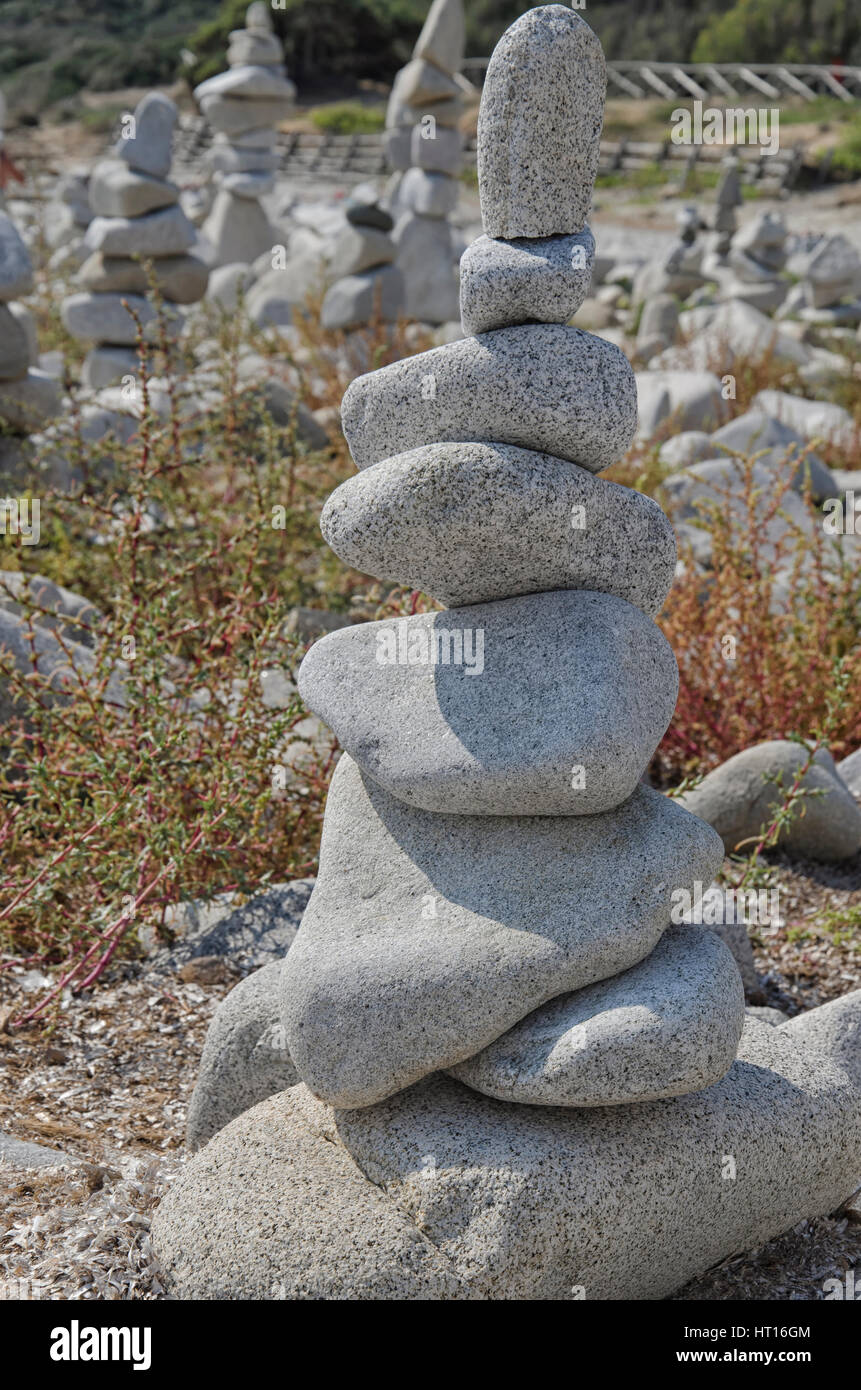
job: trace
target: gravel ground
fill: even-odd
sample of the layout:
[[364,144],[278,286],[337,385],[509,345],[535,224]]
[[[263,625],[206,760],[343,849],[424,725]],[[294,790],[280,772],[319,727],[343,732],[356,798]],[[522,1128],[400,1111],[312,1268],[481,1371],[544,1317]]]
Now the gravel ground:
[[[157,1299],[165,1296],[149,1245],[149,1214],[182,1164],[185,1114],[208,1021],[236,977],[225,965],[190,979],[156,977],[137,965],[125,965],[89,996],[67,999],[51,1026],[10,1034],[2,1029],[13,1000],[42,983],[31,971],[0,975],[0,1132],[77,1156],[85,1162],[74,1169],[22,1172],[0,1165],[0,1295],[57,1299]],[[760,934],[754,952],[763,984],[762,1001],[794,1014],[861,985],[861,952],[856,942],[828,933],[818,924],[825,911],[861,905],[861,859],[836,867],[775,861],[786,925]],[[677,1300],[817,1300],[825,1297],[824,1282],[861,1267],[861,1226],[839,1214],[802,1224],[762,1248],[734,1256],[674,1295]]]

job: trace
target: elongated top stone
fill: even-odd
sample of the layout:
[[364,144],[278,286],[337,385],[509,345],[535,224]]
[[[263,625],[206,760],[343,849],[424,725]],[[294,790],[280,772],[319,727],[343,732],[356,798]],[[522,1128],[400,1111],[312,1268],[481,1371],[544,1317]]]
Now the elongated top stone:
[[458,71],[463,60],[465,41],[465,24],[463,0],[434,0],[429,11],[413,52],[413,57],[423,59],[434,64],[450,75]]
[[133,169],[157,178],[166,178],[169,173],[172,156],[172,138],[178,115],[176,106],[168,97],[158,92],[151,92],[144,96],[135,109],[133,133],[122,137],[116,146],[115,155],[124,161]]
[[485,232],[493,238],[542,237],[579,232],[587,220],[598,163],[606,83],[605,63],[599,39],[577,14],[562,5],[549,5],[527,11],[502,36],[491,57],[483,90],[478,121],[478,170],[480,202]]

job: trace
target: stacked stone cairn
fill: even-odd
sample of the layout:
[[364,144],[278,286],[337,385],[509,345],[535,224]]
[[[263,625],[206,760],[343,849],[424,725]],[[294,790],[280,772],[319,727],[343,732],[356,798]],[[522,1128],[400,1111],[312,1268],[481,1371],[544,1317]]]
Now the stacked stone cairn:
[[722,172],[716,192],[716,208],[711,239],[711,251],[719,258],[724,258],[728,253],[737,229],[737,220],[736,209],[742,204],[741,181],[738,156],[729,155],[722,162]]
[[62,306],[62,319],[72,336],[93,344],[83,366],[83,383],[95,391],[116,383],[139,369],[136,345],[139,323],[146,338],[156,331],[157,311],[150,288],[157,289],[171,323],[171,340],[180,332],[183,318],[178,306],[200,301],[206,290],[208,269],[201,259],[189,253],[196,240],[196,230],[179,205],[179,189],[169,178],[177,110],[173,102],[160,93],[149,93],[138,105],[127,133],[118,141],[113,157],[96,165],[89,180],[89,199],[94,216],[84,236],[88,254],[76,277],[82,289],[67,299]]
[[397,263],[406,278],[406,314],[421,321],[437,324],[458,318],[458,304],[455,256],[448,218],[457,205],[463,138],[458,125],[463,113],[463,94],[470,86],[458,76],[466,40],[462,0],[434,0],[409,63],[397,74],[388,105],[386,145],[389,162],[399,177],[389,188],[390,205],[397,217],[393,238],[398,250]]
[[32,314],[18,300],[33,289],[32,265],[27,247],[12,220],[5,212],[0,211],[0,424],[5,432],[30,433],[60,412],[61,405],[59,388],[54,380],[35,365],[39,361],[35,325]]
[[216,132],[212,155],[218,191],[211,211],[201,230],[212,248],[214,266],[252,262],[271,249],[277,239],[261,201],[273,188],[279,159],[275,126],[289,114],[297,91],[285,72],[283,48],[273,31],[271,12],[264,0],[255,0],[247,10],[245,28],[230,32],[227,71],[201,83],[193,93],[205,117]]
[[787,232],[782,217],[776,213],[765,212],[756,216],[734,235],[727,260],[734,274],[733,284],[725,288],[735,297],[753,305],[764,312],[772,312],[784,302],[789,285],[781,276],[787,257]]
[[427,591],[449,609],[334,631],[312,646],[298,677],[306,702],[333,727],[345,749],[329,787],[317,883],[284,964],[265,967],[230,994],[211,1027],[189,1121],[195,1157],[157,1210],[152,1237],[173,1292],[181,1298],[488,1299],[660,1298],[730,1253],[758,1244],[804,1217],[832,1210],[851,1193],[861,1159],[861,1092],[829,1057],[804,1048],[783,1030],[745,1017],[741,982],[730,952],[709,928],[669,924],[675,890],[710,883],[724,856],[717,832],[641,780],[674,707],[678,672],[654,618],[672,582],[675,548],[670,523],[650,498],[596,476],[627,449],[637,420],[634,375],[616,346],[565,324],[589,290],[593,244],[586,220],[597,161],[605,82],[603,54],[589,26],[565,6],[529,10],[502,37],[489,66],[479,121],[479,183],[485,234],[463,257],[461,286],[465,338],[356,379],[343,398],[343,426],[359,471],[329,498],[321,527],[338,554],[367,573]]
[[405,290],[403,274],[394,263],[397,249],[390,235],[393,225],[391,214],[375,200],[355,197],[348,200],[345,208],[346,226],[336,239],[328,269],[334,280],[324,298],[321,310],[321,323],[324,328],[345,331],[360,328],[377,318],[385,322],[394,322],[405,310]]

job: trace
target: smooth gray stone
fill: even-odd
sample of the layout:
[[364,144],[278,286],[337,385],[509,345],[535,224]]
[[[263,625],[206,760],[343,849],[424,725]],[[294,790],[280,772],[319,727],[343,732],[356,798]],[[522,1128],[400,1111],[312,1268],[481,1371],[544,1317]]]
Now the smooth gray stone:
[[0,1132],[0,1174],[5,1167],[28,1172],[35,1169],[66,1168],[75,1166],[81,1161],[60,1150],[55,1150],[32,1142],[20,1140]]
[[678,690],[677,662],[661,631],[638,609],[611,594],[558,590],[351,627],[326,635],[308,651],[296,679],[304,702],[333,730],[344,749],[388,792],[410,805],[427,811],[465,815],[590,816],[617,806],[632,793],[672,717]]
[[72,336],[85,341],[110,343],[121,346],[133,346],[137,340],[137,327],[132,313],[136,314],[144,331],[158,319],[156,309],[148,299],[135,294],[105,293],[96,294],[78,293],[65,300],[60,308],[64,325]]
[[658,455],[660,462],[672,469],[681,469],[709,458],[712,453],[711,438],[705,431],[695,430],[687,430],[670,437],[660,447]]
[[88,187],[90,208],[95,216],[136,217],[174,204],[178,201],[179,191],[174,184],[131,169],[122,159],[111,159],[98,162],[91,173]]
[[[732,757],[679,798],[680,803],[713,826],[721,836],[729,853],[744,842],[748,854],[763,831],[768,828],[809,755],[803,747],[791,741],[774,740],[757,744]],[[804,789],[819,794],[803,796],[790,823],[780,831],[777,847],[794,856],[835,862],[852,857],[861,849],[861,811],[839,777],[832,758],[824,749],[819,751],[801,784]]]
[[0,381],[14,380],[26,374],[30,365],[30,346],[25,328],[6,304],[0,302]]
[[[646,438],[661,420],[671,414],[675,425],[680,431],[713,430],[719,425],[726,412],[726,407],[721,397],[721,382],[711,371],[673,370],[662,369],[635,373],[640,399],[641,432]],[[647,429],[643,423],[643,397],[648,392],[652,394],[666,392],[666,409],[656,414]]]
[[551,238],[504,240],[481,236],[467,248],[460,261],[460,306],[464,332],[471,335],[526,322],[567,323],[578,310],[589,292],[594,268],[595,243],[590,229],[586,227],[579,233]]
[[218,1133],[192,1160],[153,1213],[152,1237],[172,1290],[193,1299],[282,1299],[417,1300],[445,1301],[470,1297],[447,1261],[408,1217],[367,1180],[347,1153],[326,1134],[311,1131],[294,1109],[295,1087],[257,1105]]
[[405,296],[404,278],[398,266],[389,264],[345,277],[335,282],[326,293],[321,309],[321,326],[331,331],[360,327],[377,317],[386,322],[394,322],[403,313]]
[[115,148],[115,155],[134,169],[161,179],[167,178],[171,166],[173,132],[178,116],[177,108],[169,98],[158,92],[149,92],[139,103],[134,111],[135,131],[133,138],[122,138]]
[[856,990],[801,1014],[781,1025],[786,1032],[804,1044],[826,1055],[847,1073],[855,1086],[861,1090],[861,990]]
[[237,985],[220,1004],[209,1026],[187,1118],[187,1146],[193,1151],[201,1147],[216,1133],[238,1115],[270,1096],[296,1084],[299,1079],[290,1059],[279,1020],[278,985],[282,964],[279,960],[258,970]]
[[635,1105],[585,1109],[513,1105],[481,1096],[450,1077],[434,1076],[376,1107],[334,1113],[300,1085],[264,1102],[231,1124],[188,1164],[155,1213],[151,1237],[174,1298],[301,1299],[652,1300],[663,1299],[730,1255],[764,1244],[804,1220],[834,1212],[851,1194],[861,1167],[861,1096],[837,1066],[780,1029],[751,1018],[745,1026],[739,1057],[723,1079],[704,1093]]
[[443,443],[427,446],[387,459],[350,477],[331,494],[322,511],[320,525],[327,543],[345,562],[361,572],[427,592],[447,607],[481,603],[518,595],[557,589],[588,589],[616,595],[652,616],[659,611],[672,584],[676,560],[675,538],[671,524],[654,500],[638,492],[600,478],[572,463],[510,445]]
[[527,11],[504,33],[493,52],[484,82],[478,121],[478,180],[484,232],[493,237],[542,237],[579,232],[587,221],[597,169],[606,84],[605,61],[599,40],[581,16],[561,5],[549,5]]
[[0,208],[0,302],[7,302],[29,294],[33,287],[33,275],[31,259],[26,246],[12,220]]
[[450,225],[443,219],[426,217],[407,211],[399,219],[391,237],[397,249],[397,264],[406,281],[406,314],[417,321],[438,324],[456,318],[458,313],[458,294],[454,250]]
[[225,189],[219,189],[211,211],[202,228],[202,234],[214,249],[214,265],[219,266],[240,262],[248,264],[264,253],[270,253],[277,241],[277,237],[261,204],[255,199],[236,197]]
[[438,125],[434,128],[426,127],[419,123],[413,127],[410,146],[410,158],[412,166],[423,170],[455,176],[460,168],[462,162],[463,138],[460,130]]
[[439,441],[494,441],[542,451],[597,472],[619,459],[631,444],[636,426],[636,382],[626,356],[614,345],[581,330],[558,325],[533,324],[511,327],[449,343],[355,378],[342,400],[342,425],[356,466],[363,468],[398,453]]
[[746,995],[758,997],[761,991],[761,984],[757,972],[750,938],[744,921],[727,921],[707,925],[707,929],[716,934],[731,952],[738,968]]
[[394,262],[396,249],[392,239],[381,230],[368,226],[356,226],[349,224],[337,237],[328,269],[333,281],[352,274],[356,275],[379,266]]
[[281,66],[284,61],[284,52],[280,41],[272,34],[267,34],[245,30],[230,31],[227,55],[228,64],[232,67],[242,65],[269,66]]
[[752,409],[728,422],[711,435],[712,457],[723,448],[748,457],[762,454],[757,463],[764,469],[771,468],[776,472],[790,459],[801,459],[792,484],[796,491],[803,492],[806,486],[808,470],[812,497],[819,501],[838,494],[837,482],[830,470],[815,453],[809,450],[808,442],[793,429],[759,410]]
[[137,376],[140,370],[140,359],[136,348],[100,344],[90,349],[82,365],[82,383],[92,390],[100,390],[122,382],[123,377],[127,375]]
[[200,109],[214,130],[224,133],[231,137],[262,128],[275,126],[289,114],[293,103],[293,95],[252,99],[212,93],[204,96],[200,102]]
[[650,297],[645,301],[637,333],[637,349],[642,352],[647,344],[651,355],[671,345],[675,340],[678,332],[679,316],[678,305],[675,296],[667,294],[657,294]]
[[250,99],[279,99],[289,102],[295,98],[296,92],[294,84],[270,65],[256,65],[244,64],[229,69],[206,80],[194,88],[193,96],[201,107],[206,99],[212,97],[224,97]]
[[176,256],[189,250],[196,238],[195,228],[177,203],[170,207],[135,218],[117,217],[97,217],[90,223],[83,240],[88,251],[100,251],[106,256]]
[[[707,516],[717,508],[718,513],[727,515],[737,529],[747,527],[752,512],[760,529],[761,556],[773,560],[778,556],[778,546],[783,546],[783,564],[787,561],[799,537],[809,544],[816,534],[802,499],[790,489],[783,494],[778,512],[770,516],[774,486],[773,474],[758,464],[752,465],[752,480],[755,497],[750,508],[745,500],[745,464],[725,456],[718,459],[707,459],[664,479],[663,488],[668,500],[668,512],[675,523],[677,532],[689,522]],[[692,526],[687,530],[696,534],[696,543],[703,542],[703,559],[710,553],[711,538],[703,529]]]
[[41,369],[30,368],[26,375],[13,381],[0,381],[0,419],[14,430],[30,433],[62,413],[62,395],[58,382]]
[[462,65],[465,46],[465,18],[462,0],[433,0],[413,51],[414,57],[423,59],[434,64],[444,72],[456,74]]
[[624,805],[609,813],[584,817],[490,817],[440,816],[414,810],[385,793],[345,753],[334,772],[326,805],[318,881],[283,969],[281,1015],[293,1064],[314,1093],[339,1106],[371,1105],[437,1068],[453,1066],[476,1053],[548,999],[628,969],[652,950],[669,922],[674,889],[712,880],[723,860],[723,846],[714,831],[642,783]]
[[702,1090],[721,1080],[735,1059],[745,1017],[744,996],[740,975],[729,949],[708,929],[695,926],[670,926],[649,956],[624,973],[547,1003],[479,1053],[451,1070],[453,1075],[476,1090],[502,1100],[530,1105],[603,1106],[656,1100]]
[[375,228],[383,232],[391,231],[394,224],[392,216],[374,200],[368,197],[362,197],[355,192],[344,202],[344,211],[347,221],[354,226]]
[[203,261],[191,254],[156,258],[147,267],[139,261],[128,257],[105,256],[102,252],[94,252],[84,263],[78,273],[78,283],[85,289],[95,293],[132,293],[138,295],[147,295],[153,281],[164,298],[174,303],[183,304],[197,302],[206,292],[209,275],[208,268]]
[[411,167],[406,171],[399,187],[399,205],[416,213],[431,218],[445,218],[456,208],[460,193],[459,181],[445,173],[433,173],[420,168]]

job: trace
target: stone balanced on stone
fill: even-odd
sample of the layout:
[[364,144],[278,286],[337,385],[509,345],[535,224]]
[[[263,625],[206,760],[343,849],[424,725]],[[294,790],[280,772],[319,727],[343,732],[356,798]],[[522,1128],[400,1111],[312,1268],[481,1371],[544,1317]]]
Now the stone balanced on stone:
[[388,104],[386,140],[388,159],[398,176],[389,187],[389,201],[397,219],[392,237],[398,249],[397,263],[406,280],[406,313],[415,319],[437,324],[458,318],[457,284],[449,217],[457,205],[463,138],[457,125],[463,112],[463,91],[470,86],[458,77],[464,51],[465,31],[462,0],[434,0],[409,62],[397,75]]
[[212,157],[219,192],[202,230],[213,249],[215,266],[251,262],[271,249],[277,239],[260,200],[272,190],[279,161],[274,127],[288,114],[295,99],[296,88],[286,75],[283,48],[273,31],[271,12],[264,0],[255,0],[246,11],[246,28],[230,32],[227,71],[201,83],[193,93],[216,135]]
[[178,113],[173,101],[156,91],[145,96],[134,111],[133,122],[117,144],[113,157],[96,165],[90,177],[89,198],[94,215],[84,237],[89,254],[77,273],[82,290],[64,301],[61,317],[72,336],[93,344],[83,366],[83,383],[96,391],[138,371],[136,316],[146,337],[156,328],[157,310],[147,290],[154,284],[174,325],[172,335],[181,328],[182,316],[177,306],[200,301],[206,290],[209,269],[189,251],[196,239],[196,230],[179,205],[179,189],[169,180],[173,133]]
[[365,326],[376,316],[387,322],[394,322],[405,310],[405,290],[403,273],[393,264],[397,250],[390,234],[394,222],[390,213],[375,200],[354,196],[347,200],[345,211],[347,225],[335,241],[329,271],[334,280],[327,291],[321,307],[322,327],[333,330],[349,330]]
[[345,750],[328,792],[318,881],[285,962],[250,977],[226,999],[210,1031],[190,1116],[191,1145],[205,1144],[157,1210],[152,1237],[173,1292],[187,1298],[487,1299],[660,1298],[731,1252],[752,1246],[851,1195],[861,1159],[861,1092],[830,1057],[761,1022],[745,1025],[741,984],[730,953],[708,928],[669,925],[675,889],[710,883],[724,852],[712,828],[639,780],[674,708],[677,675],[672,652],[652,620],[672,582],[675,543],[667,518],[649,498],[595,476],[629,445],[637,406],[631,367],[615,346],[565,324],[589,288],[591,239],[585,220],[597,158],[604,89],[603,53],[590,28],[572,11],[554,4],[527,12],[502,37],[488,70],[479,129],[479,183],[486,239],[462,264],[463,322],[478,334],[357,379],[344,397],[344,428],[360,473],[336,490],[323,513],[323,532],[343,559],[387,581],[404,581],[452,606],[445,611],[333,631],[311,648],[298,677],[307,702],[337,730]]
[[17,301],[33,289],[33,276],[31,260],[26,246],[11,218],[0,210],[0,424],[7,430],[19,433],[31,433],[61,411],[60,389],[50,376],[32,364],[37,361],[35,322],[29,311]]

